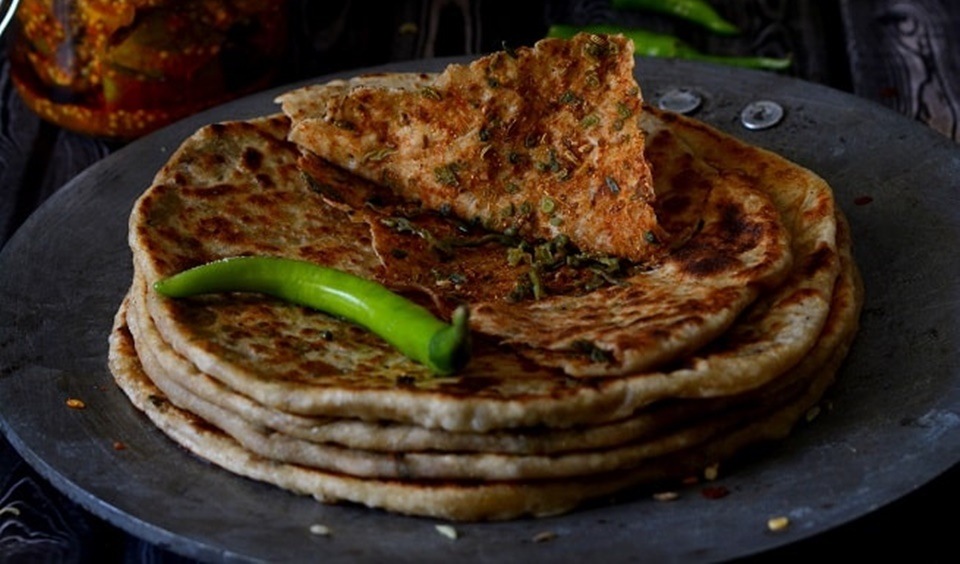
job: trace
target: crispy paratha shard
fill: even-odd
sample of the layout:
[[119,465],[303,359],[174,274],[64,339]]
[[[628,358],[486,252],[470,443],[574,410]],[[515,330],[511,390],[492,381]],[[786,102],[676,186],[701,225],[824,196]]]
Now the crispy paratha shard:
[[426,208],[448,212],[469,220],[479,219],[488,230],[514,231],[525,237],[547,239],[563,234],[584,250],[651,262],[664,251],[666,234],[659,228],[653,206],[655,198],[650,170],[643,158],[644,138],[636,118],[641,114],[641,93],[633,74],[633,43],[620,36],[580,35],[571,40],[545,39],[532,46],[492,54],[467,65],[452,65],[439,75],[408,75],[398,80],[369,77],[307,87],[279,97],[284,112],[293,119],[290,139],[327,160],[387,187],[407,199],[421,202]]

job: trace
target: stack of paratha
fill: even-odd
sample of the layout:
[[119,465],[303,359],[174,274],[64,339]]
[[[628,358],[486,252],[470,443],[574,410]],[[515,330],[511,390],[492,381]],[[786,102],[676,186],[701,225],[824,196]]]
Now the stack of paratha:
[[[184,142],[136,204],[129,225],[136,274],[111,336],[111,370],[130,399],[176,442],[228,470],[326,501],[350,501],[404,513],[468,520],[550,515],[637,484],[690,476],[755,442],[783,437],[830,385],[856,330],[862,294],[846,226],[826,183],[808,170],[691,120],[643,106],[633,75],[632,45],[618,37],[581,36],[501,53],[434,75],[376,75],[296,90],[280,98],[284,115],[206,126]],[[152,291],[153,282],[210,260],[236,255],[265,255],[304,259],[379,281],[445,317],[460,303],[470,304],[474,355],[464,372],[441,378],[405,357],[374,335],[329,315],[255,294],[227,293],[173,301]]]

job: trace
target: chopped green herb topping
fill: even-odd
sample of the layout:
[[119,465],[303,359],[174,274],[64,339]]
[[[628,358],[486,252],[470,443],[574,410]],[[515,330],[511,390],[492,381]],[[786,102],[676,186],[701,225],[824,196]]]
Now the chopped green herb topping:
[[551,214],[555,211],[556,207],[556,203],[553,199],[548,196],[544,196],[540,202],[540,209],[543,213],[547,214]]
[[442,99],[440,92],[433,88],[428,86],[425,86],[420,89],[420,93],[423,97],[434,100],[438,101]]
[[431,248],[442,256],[447,257],[453,256],[453,250],[450,245],[446,242],[437,238],[433,233],[428,230],[413,224],[409,219],[402,217],[381,218],[381,223],[399,233],[407,233],[417,235],[426,241]]
[[534,299],[539,300],[546,296],[538,269],[534,267],[528,271],[528,276],[531,282],[531,287]]
[[[544,281],[543,275],[564,267],[579,269],[587,269],[591,276],[579,283],[582,290],[588,292],[610,285],[622,285],[626,283],[623,279],[632,272],[617,257],[584,253],[579,252],[571,243],[569,237],[561,234],[550,240],[534,244],[513,239],[513,246],[507,249],[506,259],[509,266],[529,265],[507,298],[513,302],[529,298],[541,299],[549,293]],[[509,244],[509,239],[504,239],[503,244]],[[561,219],[555,216],[551,219]]]
[[458,187],[460,183],[457,173],[457,165],[452,163],[434,169],[434,174],[437,181],[445,185]]
[[364,155],[362,158],[362,162],[381,162],[396,152],[396,150],[388,147],[372,150]]
[[518,247],[512,247],[507,250],[507,261],[508,265],[512,266],[516,266],[520,264],[527,256],[525,251]]
[[555,149],[551,147],[548,152],[548,159],[545,161],[537,162],[535,166],[539,172],[553,172],[555,173],[560,171],[560,164],[557,158],[557,153]]
[[600,35],[591,35],[588,43],[584,45],[583,49],[585,54],[590,57],[597,59],[602,59],[610,55],[616,54],[619,50],[616,44],[611,43],[604,37]]
[[573,105],[579,102],[580,98],[576,94],[570,90],[565,90],[561,95],[559,99],[561,104],[569,105]]

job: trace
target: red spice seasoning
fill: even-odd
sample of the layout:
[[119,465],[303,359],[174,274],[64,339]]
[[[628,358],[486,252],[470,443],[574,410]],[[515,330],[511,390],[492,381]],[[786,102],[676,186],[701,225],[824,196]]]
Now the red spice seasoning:
[[706,487],[701,490],[701,495],[708,499],[720,499],[725,497],[729,495],[730,493],[729,489],[723,486],[709,486],[711,487]]

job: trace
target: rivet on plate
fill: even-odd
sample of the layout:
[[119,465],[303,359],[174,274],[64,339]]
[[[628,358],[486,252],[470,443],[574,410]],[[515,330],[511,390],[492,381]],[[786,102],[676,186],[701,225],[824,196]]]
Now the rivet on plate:
[[663,110],[670,111],[682,114],[688,114],[699,108],[702,102],[702,96],[698,93],[692,90],[685,88],[674,88],[664,93],[660,98],[658,102],[658,107]]
[[769,128],[778,124],[784,116],[784,110],[782,106],[775,102],[767,100],[760,100],[748,104],[742,111],[740,115],[742,125],[748,129],[753,130],[760,130]]

